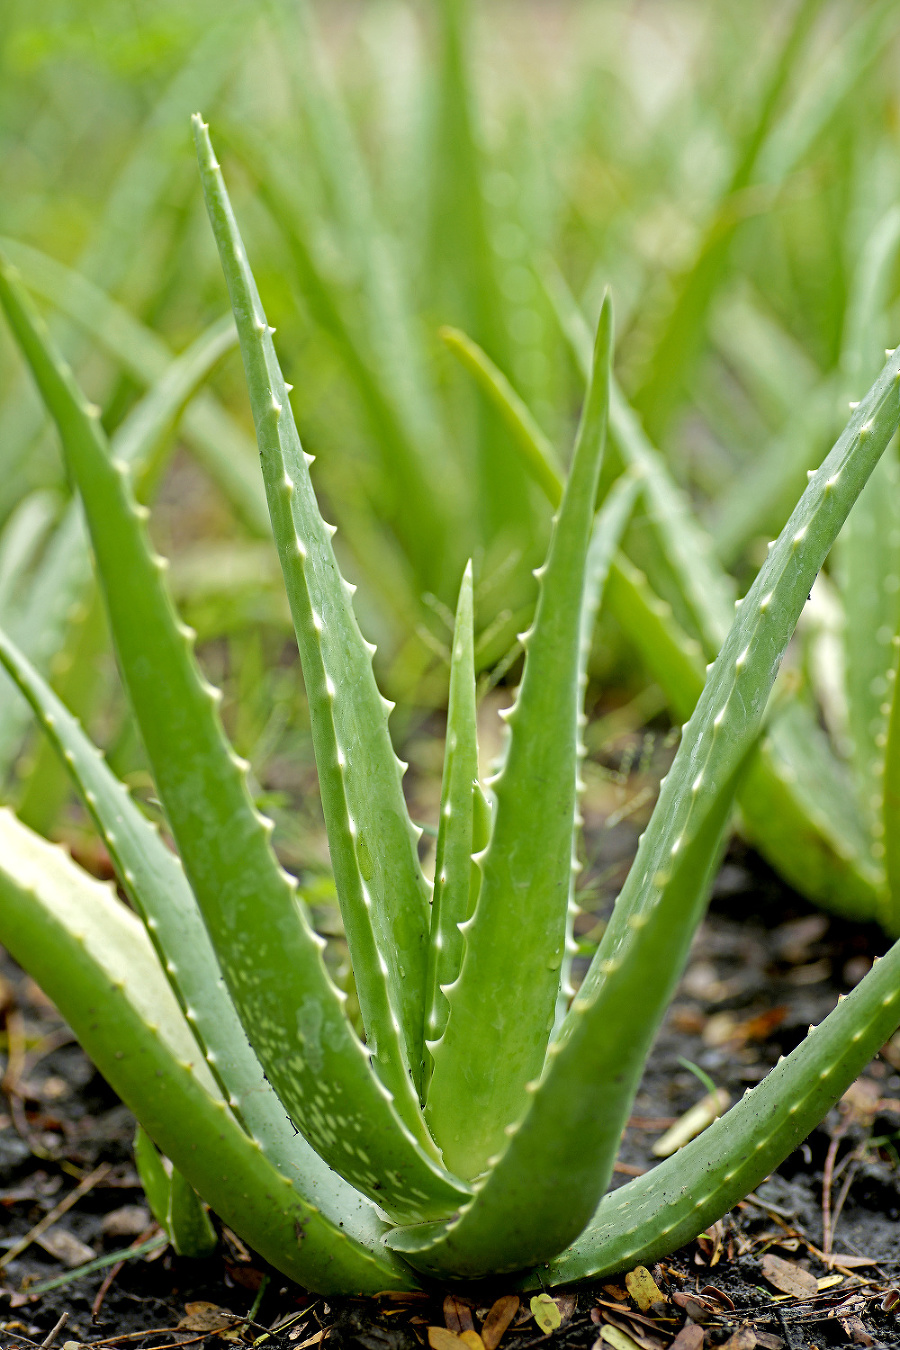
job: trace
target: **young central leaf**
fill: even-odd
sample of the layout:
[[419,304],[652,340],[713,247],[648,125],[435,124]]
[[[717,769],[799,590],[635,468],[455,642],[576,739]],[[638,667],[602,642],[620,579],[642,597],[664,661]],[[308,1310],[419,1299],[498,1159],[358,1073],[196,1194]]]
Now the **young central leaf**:
[[459,980],[446,990],[451,1012],[443,1038],[432,1048],[434,1071],[427,1102],[427,1118],[448,1166],[462,1176],[477,1176],[506,1143],[505,1126],[520,1117],[527,1103],[526,1084],[539,1074],[553,1024],[564,956],[576,788],[578,684],[582,587],[606,428],[611,340],[611,306],[607,297],[600,315],[593,373],[568,482],[545,565],[534,626],[523,639],[527,658],[516,703],[507,715],[510,737],[506,762],[493,784],[495,801],[493,835],[482,860],[483,882],[473,917],[464,927],[466,946]]

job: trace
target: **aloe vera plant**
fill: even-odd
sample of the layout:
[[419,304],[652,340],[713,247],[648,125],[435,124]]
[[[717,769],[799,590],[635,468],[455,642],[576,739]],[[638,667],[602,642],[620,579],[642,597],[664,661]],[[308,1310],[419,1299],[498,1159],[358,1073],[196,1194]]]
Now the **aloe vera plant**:
[[[760,1180],[805,1136],[900,1022],[900,946],[894,948],[820,1026],[722,1121],[650,1174],[603,1198],[643,1063],[679,974],[721,854],[735,794],[757,741],[777,668],[817,572],[900,419],[900,355],[892,356],[808,487],[739,609],[710,670],[601,945],[577,993],[567,983],[586,655],[612,558],[634,502],[635,476],[624,474],[595,519],[610,402],[611,305],[602,305],[588,391],[544,566],[501,769],[488,784],[477,781],[471,570],[463,575],[453,645],[447,744],[433,893],[423,874],[371,658],[317,504],[281,368],[205,124],[194,120],[205,197],[235,315],[256,429],[266,496],[300,650],[334,871],[355,972],[365,1040],[353,1033],[294,880],[281,866],[217,712],[217,691],[204,679],[169,596],[128,462],[112,453],[98,419],[41,324],[13,267],[0,265],[0,302],[60,435],[67,466],[81,496],[121,670],[178,854],[168,849],[77,724],[9,636],[0,636],[0,657],[73,777],[109,851],[134,911],[8,812],[0,813],[0,939],[46,988],[101,1069],[142,1123],[142,1168],[156,1196],[195,1193],[278,1268],[316,1290],[331,1292],[413,1287],[419,1280],[518,1272],[524,1286],[582,1279],[659,1256],[703,1229]],[[167,1182],[150,1140],[174,1167]]]

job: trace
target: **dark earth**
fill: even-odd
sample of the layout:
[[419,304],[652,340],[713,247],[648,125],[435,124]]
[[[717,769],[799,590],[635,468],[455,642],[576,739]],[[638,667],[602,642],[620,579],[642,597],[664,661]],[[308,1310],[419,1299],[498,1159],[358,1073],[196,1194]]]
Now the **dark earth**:
[[[149,1348],[234,1342],[280,1350],[364,1348],[368,1350],[497,1350],[522,1350],[542,1343],[607,1350],[709,1350],[794,1350],[835,1345],[900,1346],[900,1036],[885,1048],[819,1129],[758,1190],[704,1236],[654,1267],[653,1304],[641,1311],[621,1274],[574,1293],[556,1290],[549,1317],[560,1325],[548,1335],[535,1319],[528,1295],[515,1305],[509,1282],[367,1299],[320,1299],[287,1282],[225,1229],[213,1258],[184,1260],[165,1247],[79,1275],[80,1266],[161,1239],[144,1204],[132,1158],[133,1119],[78,1048],[59,1016],[33,983],[5,957],[0,965],[0,1019],[6,1052],[0,1120],[0,1347],[76,1344]],[[888,944],[881,931],[828,918],[791,893],[740,843],[734,844],[719,875],[707,920],[697,935],[686,972],[655,1047],[621,1147],[615,1185],[654,1164],[653,1142],[713,1088],[737,1097],[824,1017]],[[646,811],[634,765],[598,757],[586,801],[589,867],[582,878],[585,913],[578,922],[586,963],[631,855]],[[74,1203],[35,1232],[79,1188]],[[666,746],[659,737],[646,774]]]

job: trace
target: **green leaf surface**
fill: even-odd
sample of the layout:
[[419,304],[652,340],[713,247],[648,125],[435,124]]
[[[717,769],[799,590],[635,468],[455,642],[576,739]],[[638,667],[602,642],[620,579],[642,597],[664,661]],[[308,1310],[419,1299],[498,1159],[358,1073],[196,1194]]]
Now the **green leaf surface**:
[[470,917],[480,883],[480,870],[473,860],[476,798],[479,794],[474,656],[472,563],[468,563],[464,573],[459,596],[453,640],[446,737],[426,980],[425,1042],[437,1041],[445,1030],[449,1008],[442,986],[453,984],[459,973],[464,943],[460,925]]
[[167,980],[222,1093],[240,1124],[279,1172],[291,1178],[299,1194],[335,1224],[343,1224],[347,1232],[367,1244],[379,1241],[383,1226],[362,1196],[328,1168],[291,1124],[251,1048],[221,978],[221,972],[208,935],[179,861],[141,812],[63,704],[0,629],[0,658],[34,711],[43,730],[74,781],[110,855],[123,888],[142,919]]
[[[296,898],[296,882],[280,868],[269,844],[269,828],[253,805],[246,783],[246,765],[233,754],[215,710],[219,697],[198,671],[191,650],[192,636],[178,621],[162,581],[163,563],[150,547],[125,464],[110,459],[97,416],[52,348],[11,267],[0,266],[0,300],[61,434],[68,466],[82,493],[120,664],[161,798],[234,1003],[263,1066],[286,1109],[326,1161],[364,1191],[376,1191],[383,1206],[424,1211],[451,1203],[460,1193],[421,1152],[394,1113],[349,1025],[321,958],[322,943],[310,929]],[[280,1028],[297,1026],[297,1037],[286,1047]]]
[[[0,247],[20,270],[23,280],[34,294],[50,302],[79,325],[129,374],[145,388],[163,379],[174,358],[163,340],[136,320],[97,286],[57,261],[18,240],[0,237]],[[185,411],[183,426],[185,436],[195,456],[221,489],[243,523],[257,535],[269,538],[270,523],[253,443],[212,394],[201,393]]]
[[374,648],[363,640],[352,609],[352,589],[341,579],[331,542],[332,531],[322,520],[263,310],[206,128],[196,118],[195,131],[205,195],[238,325],[272,521],[301,655],[331,854],[366,1032],[377,1071],[394,1098],[396,1109],[423,1149],[433,1148],[421,1116],[415,1084],[421,1080],[428,908],[426,886],[416,854],[417,834],[409,821],[401,786],[402,769],[390,741],[387,705],[375,684],[371,659]]
[[149,1136],[226,1223],[238,1229],[259,1254],[309,1289],[354,1293],[413,1287],[416,1279],[375,1241],[367,1246],[298,1195],[290,1178],[274,1168],[230,1114],[180,1012],[139,920],[118,901],[109,888],[91,879],[60,850],[28,831],[9,812],[1,811],[0,824],[0,940],[49,995],[107,1081],[141,1121]]
[[[510,734],[503,768],[491,784],[494,800],[492,838],[479,860],[483,878],[475,911],[464,927],[465,949],[459,979],[446,991],[451,1013],[441,1041],[431,1048],[434,1066],[425,1113],[448,1164],[464,1176],[477,1176],[505,1144],[504,1126],[519,1117],[527,1101],[525,1086],[540,1071],[560,989],[572,855],[578,740],[580,622],[585,567],[606,428],[612,336],[610,302],[606,299],[599,321],[593,374],[584,409],[571,470],[545,565],[539,570],[540,591],[533,629],[523,639],[527,657],[515,704],[505,715]],[[492,1051],[498,1043],[505,1048],[500,1060]],[[485,989],[492,992],[486,1018]]]
[[633,1268],[637,1262],[650,1263],[695,1237],[758,1185],[796,1148],[876,1054],[900,1021],[900,946],[895,945],[821,1024],[734,1107],[690,1143],[646,1175],[605,1196],[587,1228],[571,1247],[526,1280],[526,1288],[540,1283],[563,1284]]

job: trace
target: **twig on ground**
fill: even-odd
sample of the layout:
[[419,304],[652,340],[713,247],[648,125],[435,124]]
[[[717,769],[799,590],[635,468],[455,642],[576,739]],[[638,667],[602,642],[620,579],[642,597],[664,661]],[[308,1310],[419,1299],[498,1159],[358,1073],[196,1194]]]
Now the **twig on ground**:
[[112,1166],[108,1163],[102,1163],[80,1182],[78,1186],[41,1220],[18,1242],[0,1257],[0,1270],[24,1252],[35,1240],[41,1236],[100,1181],[110,1172]]
[[40,1350],[49,1350],[60,1332],[69,1320],[69,1313],[64,1311],[55,1325],[40,1344]]

